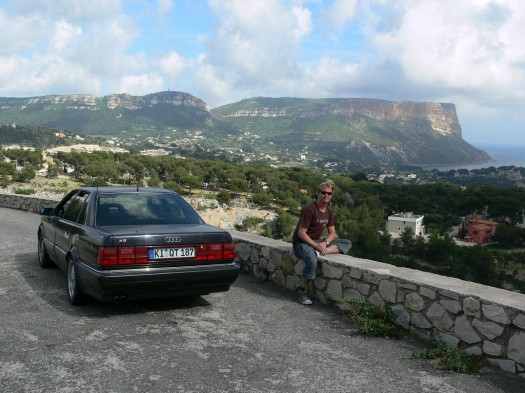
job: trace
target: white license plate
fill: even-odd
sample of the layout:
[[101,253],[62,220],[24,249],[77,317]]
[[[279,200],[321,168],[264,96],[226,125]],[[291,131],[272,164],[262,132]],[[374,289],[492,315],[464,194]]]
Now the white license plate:
[[195,257],[195,247],[186,247],[184,248],[153,248],[149,249],[149,259],[152,260],[172,259],[185,258],[191,258]]

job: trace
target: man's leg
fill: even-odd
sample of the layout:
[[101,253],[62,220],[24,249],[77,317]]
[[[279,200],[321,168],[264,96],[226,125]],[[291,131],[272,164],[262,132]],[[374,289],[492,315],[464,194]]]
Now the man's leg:
[[351,241],[346,239],[335,239],[329,246],[326,250],[326,254],[345,254],[351,249],[352,245]]
[[306,289],[310,287],[311,280],[315,279],[316,274],[317,260],[317,256],[314,249],[306,243],[300,242],[296,242],[293,247],[294,253],[298,258],[302,259],[305,265],[302,274],[300,285],[298,289],[299,295],[299,301],[303,304],[312,304],[311,300],[307,297]]

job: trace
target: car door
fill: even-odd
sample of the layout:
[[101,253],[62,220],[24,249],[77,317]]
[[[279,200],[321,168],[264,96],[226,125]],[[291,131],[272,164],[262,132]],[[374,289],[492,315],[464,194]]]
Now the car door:
[[71,248],[71,244],[75,242],[78,237],[84,233],[84,228],[87,204],[89,196],[89,192],[80,189],[78,192],[72,194],[69,199],[65,202],[59,210],[57,215],[55,229],[56,227],[55,240],[55,251],[56,261],[59,266],[65,269],[67,261],[67,255]]

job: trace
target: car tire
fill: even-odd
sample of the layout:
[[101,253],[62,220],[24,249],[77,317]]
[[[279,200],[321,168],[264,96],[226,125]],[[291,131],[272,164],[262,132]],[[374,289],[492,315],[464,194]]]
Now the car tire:
[[84,299],[84,295],[81,290],[79,280],[77,267],[72,258],[68,258],[67,271],[67,285],[68,299],[71,305],[81,305]]
[[44,241],[44,236],[40,234],[38,241],[38,260],[40,267],[44,268],[48,268],[54,265],[45,248]]

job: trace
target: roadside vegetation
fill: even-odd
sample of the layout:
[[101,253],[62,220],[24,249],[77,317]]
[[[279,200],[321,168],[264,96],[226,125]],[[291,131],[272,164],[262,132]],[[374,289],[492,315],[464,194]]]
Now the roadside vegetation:
[[428,359],[433,367],[440,369],[445,370],[468,374],[475,373],[481,373],[487,365],[485,357],[478,355],[469,355],[464,351],[458,348],[448,346],[438,339],[432,338],[430,341],[431,347],[420,350],[413,353],[413,357],[416,358]]
[[[343,306],[343,319],[349,323],[354,327],[362,334],[369,336],[376,336],[390,338],[400,338],[411,333],[404,330],[394,323],[395,317],[388,304],[381,307],[360,299],[342,299]],[[435,337],[431,337],[428,343],[430,347],[416,351],[411,355],[415,358],[428,359],[432,367],[462,373],[481,373],[486,365],[486,359],[482,356],[467,355],[464,351],[456,347],[450,347]]]
[[[468,187],[447,183],[411,184],[384,184],[369,180],[364,172],[344,173],[327,173],[299,167],[275,167],[259,164],[244,164],[215,160],[202,160],[169,156],[152,157],[121,153],[98,152],[92,153],[58,153],[46,164],[48,169],[45,179],[35,174],[45,165],[41,150],[0,150],[0,187],[14,186],[17,193],[29,193],[44,186],[50,192],[64,193],[77,184],[94,185],[117,184],[158,186],[172,189],[191,198],[197,194],[216,199],[218,204],[232,204],[239,200],[255,208],[270,209],[277,213],[275,219],[265,222],[253,217],[236,224],[238,229],[289,242],[301,208],[315,197],[317,184],[328,178],[334,180],[337,186],[332,204],[337,220],[337,228],[339,236],[353,240],[351,255],[504,288],[525,292],[525,251],[525,229],[517,225],[522,223],[525,206],[525,188],[515,187],[504,188],[481,184]],[[460,223],[460,218],[472,213],[486,211],[492,219],[501,223],[495,237],[498,247],[459,247],[455,242],[450,229]],[[425,238],[407,232],[394,241],[385,230],[385,221],[393,212],[410,212],[425,215],[425,225],[429,235]]]
[[401,328],[394,323],[395,318],[391,310],[386,304],[384,308],[379,307],[364,300],[358,299],[348,299],[344,298],[342,301],[344,305],[343,315],[344,319],[350,322],[361,333],[366,335],[398,338],[404,334]]

